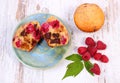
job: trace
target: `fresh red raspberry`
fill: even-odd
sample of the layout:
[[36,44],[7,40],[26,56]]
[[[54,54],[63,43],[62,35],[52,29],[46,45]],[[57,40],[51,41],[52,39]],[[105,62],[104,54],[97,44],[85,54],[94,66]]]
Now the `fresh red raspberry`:
[[102,50],[106,49],[106,43],[105,45],[102,41],[98,41],[97,44],[97,48],[98,50]]
[[86,45],[91,46],[95,46],[96,44],[94,40],[90,37],[87,37],[85,41]]
[[85,47],[79,47],[78,49],[78,53],[82,55],[83,54],[87,51],[87,48]]
[[102,55],[100,59],[100,61],[104,63],[108,63],[109,60],[107,56],[106,55]]
[[41,26],[41,31],[45,33],[47,33],[49,30],[49,24],[47,23],[43,23]]
[[21,45],[21,40],[19,38],[15,43],[15,45],[19,48]]
[[90,69],[90,71],[97,75],[101,75],[99,74],[101,73],[99,65],[95,63],[93,67],[93,68]]
[[82,56],[82,58],[85,62],[86,61],[90,60],[90,56],[91,57],[89,52],[85,52]]
[[54,21],[48,23],[54,28],[59,28],[60,25],[58,20],[54,20]]
[[95,53],[94,58],[96,60],[100,60],[100,59],[102,55],[101,53]]
[[35,31],[35,29],[33,25],[31,24],[30,24],[26,27],[25,31],[28,33],[31,33]]
[[91,55],[92,58],[97,51],[97,48],[95,47],[88,46],[88,48],[87,48],[89,52]]

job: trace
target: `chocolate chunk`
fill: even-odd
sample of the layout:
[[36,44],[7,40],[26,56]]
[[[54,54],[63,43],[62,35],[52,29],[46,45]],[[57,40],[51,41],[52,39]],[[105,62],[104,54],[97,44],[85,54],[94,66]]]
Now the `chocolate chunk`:
[[32,40],[32,46],[34,46],[37,42],[33,39]]
[[13,41],[15,41],[15,37],[14,36]]
[[37,24],[34,24],[35,29],[37,26]]
[[60,39],[53,39],[49,42],[52,44],[55,43],[60,44]]
[[26,36],[28,34],[24,31],[26,30],[23,30],[20,35],[22,36]]
[[45,34],[45,38],[48,39],[52,38],[51,37],[51,32],[49,32]]
[[55,39],[58,39],[59,37],[59,33],[54,33],[52,34]]

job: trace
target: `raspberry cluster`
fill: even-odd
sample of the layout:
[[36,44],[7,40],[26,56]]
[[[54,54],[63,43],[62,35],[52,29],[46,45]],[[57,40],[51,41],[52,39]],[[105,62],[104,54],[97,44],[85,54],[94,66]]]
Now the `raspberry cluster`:
[[[81,58],[85,61],[89,61],[91,57],[92,58],[98,61],[100,61],[104,63],[108,63],[109,60],[107,56],[103,54],[102,55],[99,51],[98,53],[98,50],[105,50],[107,46],[106,45],[106,44],[99,40],[96,42],[90,37],[87,37],[85,41],[85,43],[87,46],[88,47],[82,46],[78,48],[78,53],[83,57]],[[100,75],[100,69],[99,65],[95,63],[93,67],[92,69],[91,67],[91,72],[92,72],[97,75]]]

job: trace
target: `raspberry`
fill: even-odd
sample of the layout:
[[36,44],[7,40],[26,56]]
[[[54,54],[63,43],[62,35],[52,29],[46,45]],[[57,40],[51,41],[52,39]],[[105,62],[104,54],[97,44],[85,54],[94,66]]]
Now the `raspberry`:
[[62,35],[61,42],[63,45],[66,43],[67,39],[63,36]]
[[15,45],[19,48],[21,45],[21,40],[19,38],[15,43]]
[[87,50],[87,48],[85,47],[79,47],[78,50],[79,55],[80,54],[84,54]]
[[37,30],[33,32],[33,37],[37,40],[39,40],[41,36],[41,34],[39,30]]
[[54,21],[48,23],[54,28],[59,28],[59,21],[58,20],[54,20]]
[[29,24],[26,28],[26,30],[25,30],[27,33],[31,33],[35,31],[35,29],[33,25],[31,24]]
[[96,43],[95,42],[91,37],[87,37],[85,41],[86,45],[91,46],[95,46]]
[[102,50],[106,49],[106,43],[105,45],[102,41],[98,41],[97,44],[97,49]]
[[107,56],[106,55],[102,55],[100,59],[100,61],[104,63],[108,63],[109,60]]
[[95,63],[93,67],[93,68],[90,69],[90,71],[97,75],[100,75],[100,71],[101,73],[99,65]]
[[90,56],[91,57],[89,52],[87,52],[83,54],[82,57],[83,60],[86,61],[90,60]]
[[97,48],[96,47],[92,47],[88,46],[88,48],[87,48],[91,55],[93,57],[96,52],[97,52]]
[[41,26],[41,31],[45,33],[47,33],[49,30],[49,24],[47,23],[43,23]]
[[100,60],[101,56],[102,56],[101,53],[95,53],[94,58],[96,60]]

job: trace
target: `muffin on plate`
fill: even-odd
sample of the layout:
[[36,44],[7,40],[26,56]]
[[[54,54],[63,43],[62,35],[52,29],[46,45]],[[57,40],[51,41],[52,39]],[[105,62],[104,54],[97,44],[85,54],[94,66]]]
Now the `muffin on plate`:
[[13,40],[12,42],[14,47],[24,51],[28,51],[28,52],[32,50],[40,40],[41,38],[41,34],[40,30],[41,26],[40,26],[39,22],[35,21],[30,21],[32,22],[26,23],[20,26],[17,30],[14,35]]
[[47,20],[46,22],[41,25],[41,29],[43,36],[46,41],[48,45],[48,46],[52,47],[63,46],[67,44],[68,44],[69,38],[68,32],[66,28],[62,22],[55,17],[54,16],[50,16]]
[[98,5],[90,3],[86,3],[81,5],[76,9],[76,10],[74,14],[74,21],[77,27],[81,30],[87,32],[92,32],[96,31],[100,29],[104,23],[105,18],[104,14],[102,10]]

